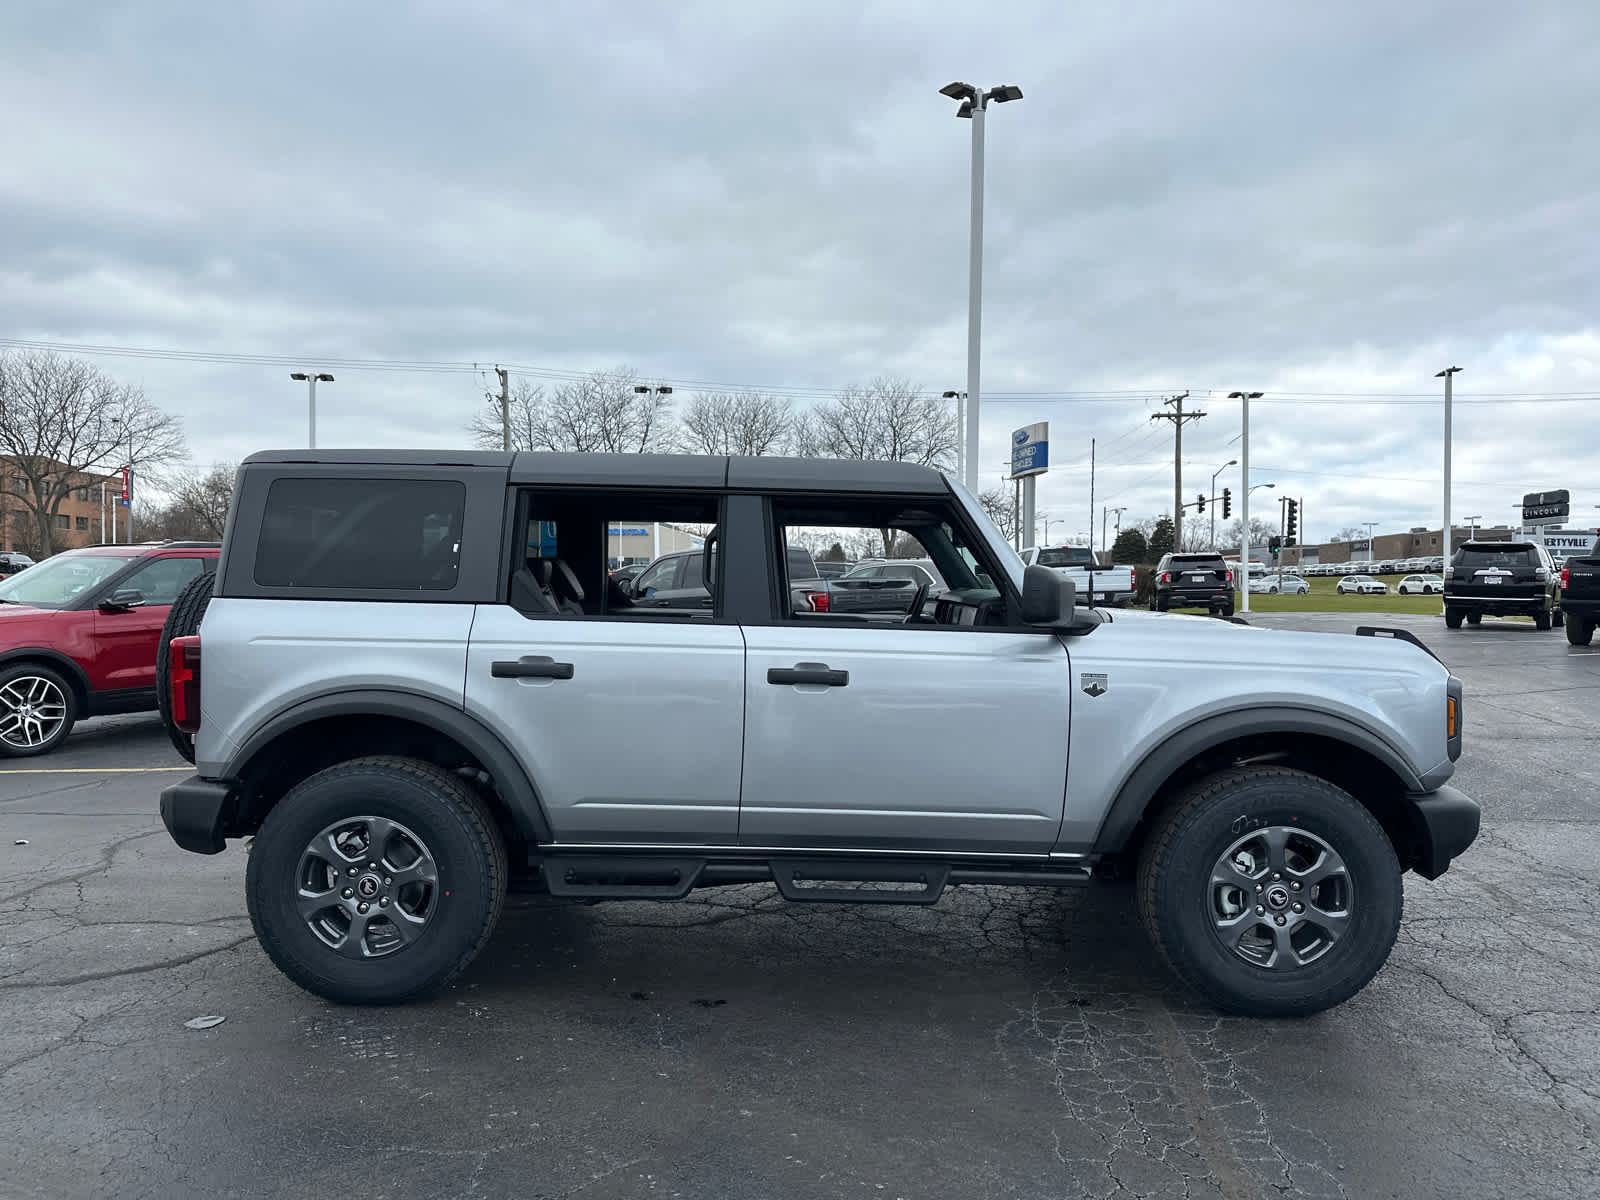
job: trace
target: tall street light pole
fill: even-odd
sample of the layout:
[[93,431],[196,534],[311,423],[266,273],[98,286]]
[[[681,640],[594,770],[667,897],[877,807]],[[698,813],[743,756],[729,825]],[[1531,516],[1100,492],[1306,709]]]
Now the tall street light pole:
[[1374,530],[1378,522],[1372,521],[1360,523],[1367,527],[1369,532],[1368,543],[1368,551],[1367,558],[1369,563],[1375,559]]
[[1021,99],[1023,94],[1018,85],[1004,85],[984,91],[957,80],[940,89],[941,94],[960,102],[956,116],[972,120],[971,203],[968,372],[964,439],[966,448],[963,481],[975,495],[978,488],[977,462],[979,438],[983,199],[984,173],[984,118],[989,102],[1003,103]]
[[1444,440],[1443,463],[1443,519],[1442,528],[1443,560],[1448,567],[1451,555],[1451,471],[1452,449],[1452,376],[1463,369],[1458,366],[1452,366],[1436,373],[1435,378],[1444,378]]
[[1212,475],[1211,489],[1208,495],[1208,503],[1211,509],[1211,519],[1210,542],[1212,550],[1216,548],[1215,532],[1216,514],[1216,481],[1221,472],[1230,466],[1237,465],[1238,460],[1229,460],[1215,471]]
[[1470,531],[1469,534],[1469,539],[1475,539],[1477,526],[1478,522],[1482,520],[1482,514],[1466,516],[1464,519],[1469,522]]
[[318,382],[334,382],[334,376],[328,373],[295,372],[290,375],[291,380],[308,382],[308,448],[316,449],[316,386]]
[[[651,396],[652,402],[658,397],[672,394],[673,388],[668,385],[649,386],[645,385],[634,385],[635,394]],[[652,522],[653,540],[653,557],[659,558],[661,553],[660,540],[661,521]]]
[[1241,519],[1243,527],[1240,561],[1241,567],[1242,606],[1243,612],[1249,612],[1249,544],[1250,540],[1249,497],[1251,489],[1249,479],[1249,401],[1263,397],[1263,392],[1234,391],[1229,394],[1229,399],[1240,399],[1242,403],[1241,473],[1242,479]]

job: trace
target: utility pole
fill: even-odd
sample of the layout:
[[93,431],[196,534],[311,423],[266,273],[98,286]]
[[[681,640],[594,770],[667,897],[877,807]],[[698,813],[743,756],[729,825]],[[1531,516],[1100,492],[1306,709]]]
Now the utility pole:
[[509,451],[511,446],[510,400],[509,393],[509,373],[507,369],[496,366],[495,370],[500,380],[500,398],[503,450]]
[[1167,420],[1173,423],[1175,438],[1175,453],[1174,466],[1175,472],[1173,518],[1174,522],[1174,550],[1182,550],[1183,511],[1181,461],[1182,427],[1185,422],[1197,420],[1207,415],[1204,411],[1184,413],[1183,402],[1190,396],[1187,390],[1180,395],[1167,398],[1163,404],[1173,407],[1174,412],[1152,414],[1151,420]]

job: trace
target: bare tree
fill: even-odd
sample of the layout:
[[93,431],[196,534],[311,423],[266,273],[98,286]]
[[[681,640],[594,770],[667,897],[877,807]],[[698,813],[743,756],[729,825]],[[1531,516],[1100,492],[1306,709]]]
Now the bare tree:
[[1182,544],[1184,549],[1194,551],[1216,549],[1212,542],[1211,523],[1208,517],[1191,516],[1186,518],[1183,524]]
[[223,534],[235,484],[236,467],[226,464],[217,464],[204,474],[193,470],[180,474],[169,483],[172,499],[169,506],[174,522],[183,528],[184,532],[167,535],[177,538],[204,540],[220,540]]
[[869,460],[902,460],[942,469],[953,466],[956,443],[956,425],[949,403],[901,378],[881,376],[864,385],[851,385],[830,401],[820,403],[794,422],[794,448],[803,456]]
[[696,394],[682,419],[683,439],[690,450],[703,453],[758,456],[782,452],[793,421],[792,408],[786,399],[754,391],[703,393]]
[[185,448],[179,421],[151,404],[140,389],[115,381],[91,364],[45,352],[0,352],[0,455],[10,476],[8,490],[34,521],[40,555],[54,554],[54,531],[60,506],[73,489],[85,487],[125,465],[132,467],[136,477],[180,458]]
[[[510,390],[510,449],[525,451],[544,447],[537,444],[542,428],[544,388],[519,377],[512,384]],[[473,417],[468,429],[476,445],[486,449],[500,449],[502,445],[502,423],[499,397],[492,398],[492,405]]]
[[[631,368],[622,367],[596,372],[563,384],[547,395],[542,388],[519,379],[512,390],[511,445],[514,450],[634,453],[673,449],[670,401],[656,391],[636,392],[637,374]],[[499,449],[503,437],[497,401],[493,412],[479,413],[470,423],[470,432],[480,447]]]
[[1363,527],[1353,526],[1348,526],[1341,529],[1329,539],[1331,543],[1344,543],[1365,542],[1367,538],[1367,532]]

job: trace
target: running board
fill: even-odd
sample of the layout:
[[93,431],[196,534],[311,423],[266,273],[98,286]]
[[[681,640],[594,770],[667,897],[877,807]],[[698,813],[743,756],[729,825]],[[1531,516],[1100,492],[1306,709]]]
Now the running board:
[[1040,862],[984,863],[912,859],[705,857],[658,854],[602,854],[571,852],[530,856],[529,865],[537,869],[549,894],[566,899],[678,900],[695,888],[773,882],[785,899],[796,902],[815,902],[926,905],[937,903],[947,886],[973,885],[1055,887],[1083,886],[1093,881],[1090,866]]

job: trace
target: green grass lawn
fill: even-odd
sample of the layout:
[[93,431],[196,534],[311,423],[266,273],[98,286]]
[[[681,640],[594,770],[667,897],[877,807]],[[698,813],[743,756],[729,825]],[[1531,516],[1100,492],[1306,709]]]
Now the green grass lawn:
[[[1261,612],[1337,612],[1407,613],[1442,616],[1442,600],[1439,594],[1397,596],[1395,588],[1403,576],[1374,576],[1389,586],[1389,595],[1337,595],[1338,577],[1324,577],[1307,579],[1312,591],[1305,595],[1272,595],[1253,593],[1250,597],[1250,610]],[[1236,611],[1241,603],[1236,598]]]

